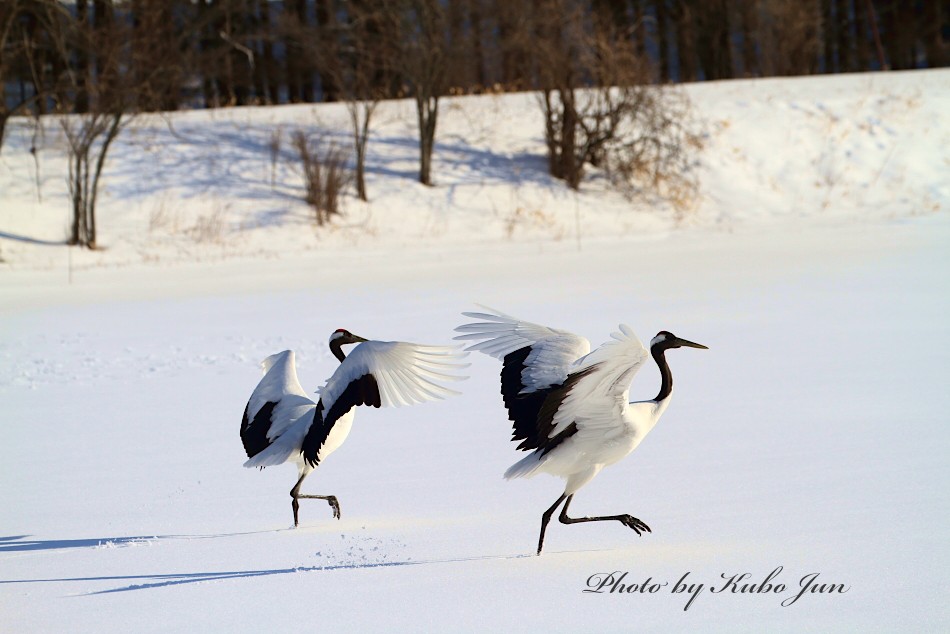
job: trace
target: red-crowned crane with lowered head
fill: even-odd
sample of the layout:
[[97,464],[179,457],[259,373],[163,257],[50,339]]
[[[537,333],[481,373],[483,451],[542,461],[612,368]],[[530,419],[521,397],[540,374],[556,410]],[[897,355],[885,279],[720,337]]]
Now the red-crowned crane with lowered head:
[[[294,462],[298,469],[297,481],[291,491],[294,526],[298,525],[299,498],[325,499],[332,508],[335,519],[340,517],[340,506],[336,496],[301,494],[300,488],[305,478],[346,440],[353,422],[357,405],[377,407],[410,405],[441,399],[457,393],[440,382],[465,379],[457,372],[468,365],[459,362],[466,354],[453,347],[424,345],[402,342],[370,341],[339,328],[330,337],[329,348],[340,364],[319,392],[319,400],[315,403],[302,388],[297,377],[293,350],[287,350],[268,357],[261,364],[264,375],[248,401],[241,425],[240,434],[248,459],[243,465],[248,468],[278,465],[288,461]],[[343,352],[342,345],[358,344],[348,356]]]

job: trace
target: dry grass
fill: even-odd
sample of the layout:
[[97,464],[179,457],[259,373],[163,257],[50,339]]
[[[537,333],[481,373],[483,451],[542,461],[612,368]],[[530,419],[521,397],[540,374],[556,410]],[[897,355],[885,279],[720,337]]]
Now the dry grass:
[[332,143],[325,147],[320,143],[313,143],[303,131],[297,130],[291,136],[291,142],[300,161],[300,167],[306,193],[305,200],[315,211],[315,216],[318,226],[326,225],[331,216],[342,214],[341,204],[343,194],[352,181],[352,172],[347,167],[347,152]]
[[504,226],[506,238],[511,240],[519,229],[534,230],[543,230],[551,234],[554,239],[559,240],[564,236],[556,228],[557,224],[550,214],[540,209],[527,209],[521,206],[517,206],[504,220]]
[[173,210],[168,203],[168,196],[164,194],[156,198],[151,207],[149,214],[149,218],[148,231],[152,233],[162,230],[168,231],[170,233],[178,233],[181,228],[181,217],[177,209]]
[[223,241],[226,225],[225,217],[229,206],[215,202],[207,213],[198,217],[194,225],[190,230],[191,235],[196,242],[203,243],[219,243]]
[[270,163],[270,181],[272,189],[275,186],[277,165],[279,161],[283,140],[283,128],[279,127],[271,133],[268,144]]

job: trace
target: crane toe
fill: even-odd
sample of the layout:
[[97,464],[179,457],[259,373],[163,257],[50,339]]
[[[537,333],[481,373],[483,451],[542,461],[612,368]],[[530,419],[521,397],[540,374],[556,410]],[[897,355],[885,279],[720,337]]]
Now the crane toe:
[[333,516],[336,520],[341,518],[341,509],[338,501],[335,496],[328,496],[327,500],[333,510]]
[[628,514],[621,516],[620,521],[625,525],[634,530],[638,535],[642,535],[642,531],[648,532],[652,532],[648,525],[637,518]]

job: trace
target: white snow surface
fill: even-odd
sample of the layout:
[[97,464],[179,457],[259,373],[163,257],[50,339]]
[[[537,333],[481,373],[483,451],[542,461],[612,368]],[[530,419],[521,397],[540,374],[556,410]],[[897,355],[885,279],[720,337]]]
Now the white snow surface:
[[[704,195],[683,219],[664,206],[633,208],[596,179],[575,196],[545,176],[537,106],[530,95],[458,98],[444,104],[432,189],[415,183],[411,104],[384,104],[370,147],[370,205],[348,202],[347,214],[328,228],[313,227],[288,164],[280,164],[271,188],[267,138],[276,126],[319,125],[345,141],[344,111],[338,106],[239,109],[139,120],[122,136],[108,165],[100,219],[102,251],[82,252],[61,246],[66,222],[65,165],[50,124],[40,153],[38,189],[26,129],[15,123],[0,157],[0,396],[4,455],[0,473],[0,632],[337,631],[668,631],[950,631],[948,412],[950,408],[950,178],[950,71],[921,72],[712,83],[686,87],[710,131],[700,164]],[[339,496],[341,521],[320,500],[302,500],[300,528],[292,529],[293,465],[245,470],[238,426],[264,357],[293,348],[303,389],[314,392],[337,366],[325,343],[337,327],[371,338],[447,344],[477,302],[603,343],[622,321],[646,338],[663,329],[710,347],[668,352],[675,385],[672,404],[641,447],[577,493],[573,515],[634,514],[654,530],[640,537],[618,523],[550,524],[542,557],[534,556],[541,514],[561,493],[562,481],[548,476],[505,482],[501,474],[519,458],[498,392],[499,361],[474,353],[461,396],[413,408],[360,410],[348,442],[309,477],[304,492]],[[716,592],[734,573],[757,585],[779,566],[782,592]],[[583,592],[612,572],[624,584],[657,584],[655,593]],[[651,398],[660,378],[650,360],[633,382],[631,399]],[[802,578],[812,574],[838,592],[807,594],[789,606]],[[694,600],[672,588],[687,573],[687,584],[704,584]]]

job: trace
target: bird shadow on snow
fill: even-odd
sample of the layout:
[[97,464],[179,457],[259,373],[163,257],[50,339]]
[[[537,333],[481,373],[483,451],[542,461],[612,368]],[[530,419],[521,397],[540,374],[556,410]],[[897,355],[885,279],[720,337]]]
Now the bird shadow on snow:
[[[114,588],[83,593],[79,596],[87,596],[158,588],[193,583],[300,573],[399,567],[492,560],[529,558],[535,555],[524,553],[508,555],[488,555],[421,560],[406,559],[394,561],[358,562],[272,569],[158,574],[94,576],[27,579],[0,579],[0,584],[23,584],[30,583],[136,581],[141,582]],[[0,552],[78,548],[95,548],[117,545],[143,543],[156,540],[213,538],[273,532],[269,531],[253,531],[255,532],[217,535],[201,535],[116,537],[101,539],[61,540],[27,540],[29,535],[0,536]]]
[[[13,552],[52,550],[60,550],[80,548],[111,548],[149,543],[154,541],[171,540],[209,539],[274,532],[276,531],[250,531],[252,532],[202,535],[153,535],[75,539],[31,540],[29,535],[0,536],[0,553]],[[6,582],[0,579],[0,583]]]
[[[394,568],[432,564],[442,564],[503,559],[523,559],[534,555],[525,553],[510,555],[483,555],[468,557],[452,557],[422,560],[406,559],[397,561],[359,562],[258,570],[227,570],[215,572],[195,572],[137,575],[115,575],[80,577],[66,577],[39,579],[0,579],[0,584],[35,583],[60,583],[74,581],[137,581],[141,582],[115,588],[82,593],[78,596],[85,596],[159,588],[206,581],[212,581],[338,570],[354,570],[378,568]],[[119,545],[166,539],[200,539],[232,536],[228,535],[173,535],[146,537],[114,537],[103,539],[25,540],[30,535],[13,535],[0,538],[0,552],[32,550],[49,550],[69,548],[100,548],[107,544]],[[253,533],[234,533],[234,535],[247,535]],[[253,531],[257,533],[265,533],[273,531]]]
[[[87,595],[95,595],[157,588],[182,584],[233,579],[263,577],[277,575],[345,570],[388,568],[395,568],[424,565],[457,563],[486,560],[532,558],[531,554],[515,554],[513,555],[493,555],[426,560],[410,560],[350,563],[258,570],[232,571],[159,575],[148,575],[101,577],[74,580],[114,580],[151,579],[149,583],[134,584],[122,587],[85,593]],[[63,579],[58,581],[68,581],[73,579]]]

